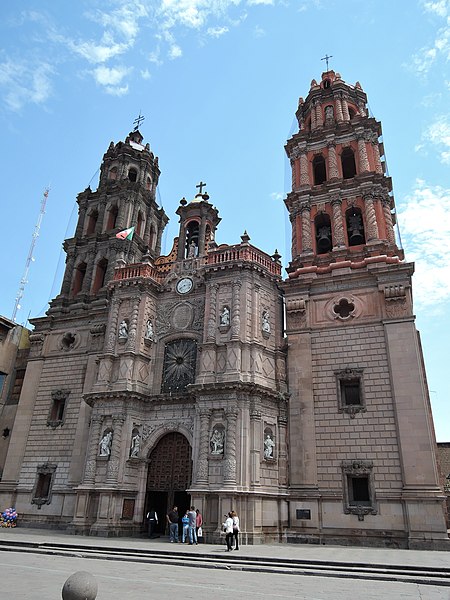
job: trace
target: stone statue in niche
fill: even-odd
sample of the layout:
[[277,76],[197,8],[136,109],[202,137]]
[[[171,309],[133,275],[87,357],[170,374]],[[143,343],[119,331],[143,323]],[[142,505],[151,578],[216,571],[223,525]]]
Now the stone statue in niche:
[[119,326],[118,334],[118,338],[121,340],[127,340],[128,338],[128,324],[126,320],[122,320]]
[[325,120],[327,124],[330,124],[334,122],[334,111],[333,106],[329,105],[325,107]]
[[223,326],[229,326],[230,324],[230,311],[228,307],[224,306],[220,315],[220,325]]
[[147,341],[154,341],[154,331],[153,324],[151,319],[149,319],[146,324],[145,334],[144,335],[144,339]]
[[273,459],[274,457],[274,451],[275,443],[270,433],[267,432],[266,437],[264,441],[264,458],[267,459]]
[[196,255],[196,245],[194,241],[195,240],[192,240],[189,246],[188,251],[188,258],[194,258]]
[[130,455],[131,458],[140,456],[139,455],[141,443],[141,437],[139,432],[137,429],[133,429],[133,433],[131,442]]
[[263,332],[268,334],[271,330],[270,325],[270,317],[269,312],[268,310],[264,310],[262,314],[262,330]]
[[220,455],[224,453],[224,440],[225,434],[223,430],[216,428],[213,431],[210,441],[211,454],[216,455]]
[[111,453],[112,437],[112,431],[108,431],[103,434],[103,436],[100,441],[99,446],[99,456],[102,456],[109,457]]

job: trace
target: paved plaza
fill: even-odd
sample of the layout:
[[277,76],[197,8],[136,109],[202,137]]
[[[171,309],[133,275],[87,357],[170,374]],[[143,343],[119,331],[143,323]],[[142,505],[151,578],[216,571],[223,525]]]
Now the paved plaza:
[[[0,543],[10,542],[56,543],[83,546],[88,549],[100,546],[107,548],[130,548],[139,559],[139,553],[150,549],[167,550],[179,555],[181,562],[186,559],[186,566],[160,563],[152,564],[113,559],[105,554],[105,558],[87,558],[74,548],[71,555],[62,556],[45,553],[40,554],[26,550],[14,551],[0,550],[1,598],[35,600],[61,598],[61,590],[66,579],[76,571],[87,571],[93,574],[98,583],[97,600],[150,599],[166,599],[177,598],[201,600],[205,599],[224,600],[240,597],[250,600],[285,598],[297,598],[307,600],[344,600],[363,596],[365,600],[385,599],[450,600],[450,587],[399,582],[394,580],[385,581],[279,573],[264,573],[241,571],[238,566],[210,568],[188,566],[190,559],[185,553],[221,556],[225,554],[225,546],[204,544],[190,547],[179,544],[168,544],[165,539],[153,540],[126,538],[113,539],[76,537],[54,532],[18,529],[14,530],[0,530]],[[266,545],[262,546],[241,546],[239,557],[252,557],[342,562],[347,564],[362,563],[393,565],[412,565],[430,568],[450,568],[450,552],[441,552],[320,546]]]

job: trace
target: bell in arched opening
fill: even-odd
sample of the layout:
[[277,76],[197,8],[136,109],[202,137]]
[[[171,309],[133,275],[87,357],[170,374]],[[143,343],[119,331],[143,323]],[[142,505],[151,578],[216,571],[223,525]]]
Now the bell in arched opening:
[[331,223],[329,215],[322,213],[316,217],[315,222],[316,237],[317,251],[318,254],[324,254],[328,252],[332,249]]
[[354,246],[358,245],[365,244],[364,226],[361,211],[358,207],[352,207],[347,211],[346,216],[347,232],[348,236],[349,246]]

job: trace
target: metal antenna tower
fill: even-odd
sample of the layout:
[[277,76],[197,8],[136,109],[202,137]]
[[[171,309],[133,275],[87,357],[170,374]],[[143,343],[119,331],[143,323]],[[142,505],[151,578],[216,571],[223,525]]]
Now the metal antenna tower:
[[16,296],[12,319],[15,323],[17,311],[21,308],[20,303],[24,293],[25,287],[28,282],[28,275],[30,266],[34,259],[33,254],[36,242],[38,238],[43,217],[45,213],[46,204],[49,192],[49,186],[44,191],[39,214],[37,222],[35,226],[26,262],[24,273],[20,282],[20,286]]

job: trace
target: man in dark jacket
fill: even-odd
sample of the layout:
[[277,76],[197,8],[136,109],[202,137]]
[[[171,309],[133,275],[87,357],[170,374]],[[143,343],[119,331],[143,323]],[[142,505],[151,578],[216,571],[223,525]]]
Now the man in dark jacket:
[[178,542],[178,523],[179,519],[178,510],[177,506],[174,506],[172,510],[166,515],[168,526],[169,524],[169,536],[170,542]]

